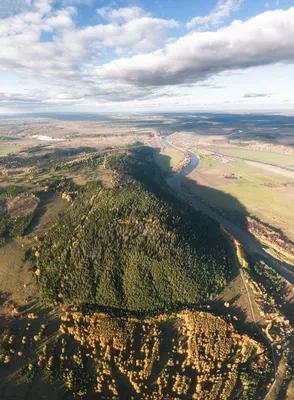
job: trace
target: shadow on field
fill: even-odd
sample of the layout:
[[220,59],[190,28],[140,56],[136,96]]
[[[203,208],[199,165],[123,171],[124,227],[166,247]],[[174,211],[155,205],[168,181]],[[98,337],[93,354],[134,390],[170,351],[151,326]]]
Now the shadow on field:
[[[38,198],[39,196],[40,201],[32,221],[25,233],[27,235],[34,233],[35,229],[39,226],[42,218],[47,211],[52,202],[52,204],[53,204],[56,198],[56,193],[54,192],[41,192],[37,193]],[[44,226],[44,227],[49,228],[54,222],[54,218],[49,220],[48,220]],[[59,212],[57,212],[56,215],[56,219],[58,218]]]
[[248,233],[248,223],[246,217],[250,217],[250,214],[244,205],[235,197],[231,195],[210,187],[199,184],[193,180],[187,177],[183,178],[183,186],[185,190],[198,200],[204,204],[208,206],[219,215],[227,219],[246,230]]
[[154,151],[154,159],[157,166],[162,169],[165,174],[168,174],[171,168],[171,157],[163,154],[161,154],[161,149],[159,148],[155,148]]
[[40,222],[41,217],[43,216],[47,209],[47,206],[51,199],[54,195],[55,194],[51,193],[41,192],[43,193],[38,193],[38,196],[40,200],[32,221],[30,225],[26,231],[26,235],[31,234],[32,234],[34,230],[36,227]]
[[[282,277],[292,284],[294,284],[294,278],[293,265],[281,260],[268,252],[267,249],[271,249],[269,245],[260,242],[254,235],[250,233],[247,218],[250,217],[254,219],[258,222],[256,218],[252,217],[246,208],[233,196],[212,188],[200,185],[196,182],[184,176],[183,181],[183,190],[193,199],[200,204],[199,208],[203,208],[208,215],[217,220],[225,226],[230,225],[232,235],[241,242],[246,251],[250,265],[253,265],[258,262],[263,261],[272,268],[276,270]],[[213,205],[216,198],[219,204],[221,199],[222,208]],[[265,223],[268,229],[279,232],[277,229]],[[202,193],[206,196],[202,197]]]
[[9,298],[11,294],[11,292],[4,291],[0,291],[0,306],[2,306]]

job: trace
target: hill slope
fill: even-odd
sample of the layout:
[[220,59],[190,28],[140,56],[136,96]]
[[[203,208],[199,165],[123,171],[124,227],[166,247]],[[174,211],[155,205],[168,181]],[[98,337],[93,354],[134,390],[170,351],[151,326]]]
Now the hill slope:
[[216,225],[209,221],[203,216],[184,206],[180,210],[173,205],[160,199],[137,183],[123,188],[107,190],[98,184],[88,186],[78,197],[71,208],[48,233],[39,249],[38,259],[39,279],[43,297],[52,302],[61,301],[79,304],[90,304],[133,311],[154,311],[183,304],[193,304],[205,299],[216,292],[218,288],[225,284],[228,273],[228,260],[226,244]]

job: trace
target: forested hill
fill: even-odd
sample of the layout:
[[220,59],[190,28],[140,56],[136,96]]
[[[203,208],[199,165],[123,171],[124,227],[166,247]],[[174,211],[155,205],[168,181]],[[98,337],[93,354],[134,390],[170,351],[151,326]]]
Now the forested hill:
[[[80,193],[70,209],[47,234],[37,252],[37,273],[43,297],[50,302],[61,302],[79,304],[89,304],[131,312],[159,311],[179,306],[198,303],[213,295],[219,288],[225,284],[229,273],[229,263],[228,246],[216,225],[204,216],[183,203],[175,204],[151,192],[146,185],[130,179],[131,183],[121,184],[112,189],[106,189],[98,183],[88,184]],[[131,156],[131,165],[125,157],[111,158],[110,163],[114,169],[124,171],[124,182],[135,170],[138,175],[142,170],[143,162],[134,169],[135,157]],[[163,189],[158,189],[158,193],[162,193]]]

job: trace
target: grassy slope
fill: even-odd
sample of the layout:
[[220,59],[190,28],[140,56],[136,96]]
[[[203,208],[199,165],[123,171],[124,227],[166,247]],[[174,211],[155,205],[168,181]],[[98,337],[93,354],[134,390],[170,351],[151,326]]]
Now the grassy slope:
[[[23,262],[23,249],[21,244],[21,240],[15,239],[0,247],[0,257],[1,261],[0,274],[0,293],[4,294],[5,297],[11,294],[10,299],[19,302],[25,301],[29,295],[35,294],[34,285],[31,286],[32,276],[29,270],[29,264]],[[24,288],[24,284],[28,286]]]

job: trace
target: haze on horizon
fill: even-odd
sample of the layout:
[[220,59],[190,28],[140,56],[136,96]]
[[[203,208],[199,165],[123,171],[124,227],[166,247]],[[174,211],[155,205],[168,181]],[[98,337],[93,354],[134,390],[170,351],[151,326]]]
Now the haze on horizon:
[[216,110],[224,111],[241,110],[292,110],[294,105],[294,0],[211,0],[205,1],[185,0],[179,4],[178,0],[165,1],[161,0],[0,0],[0,114],[46,112],[110,112]]

